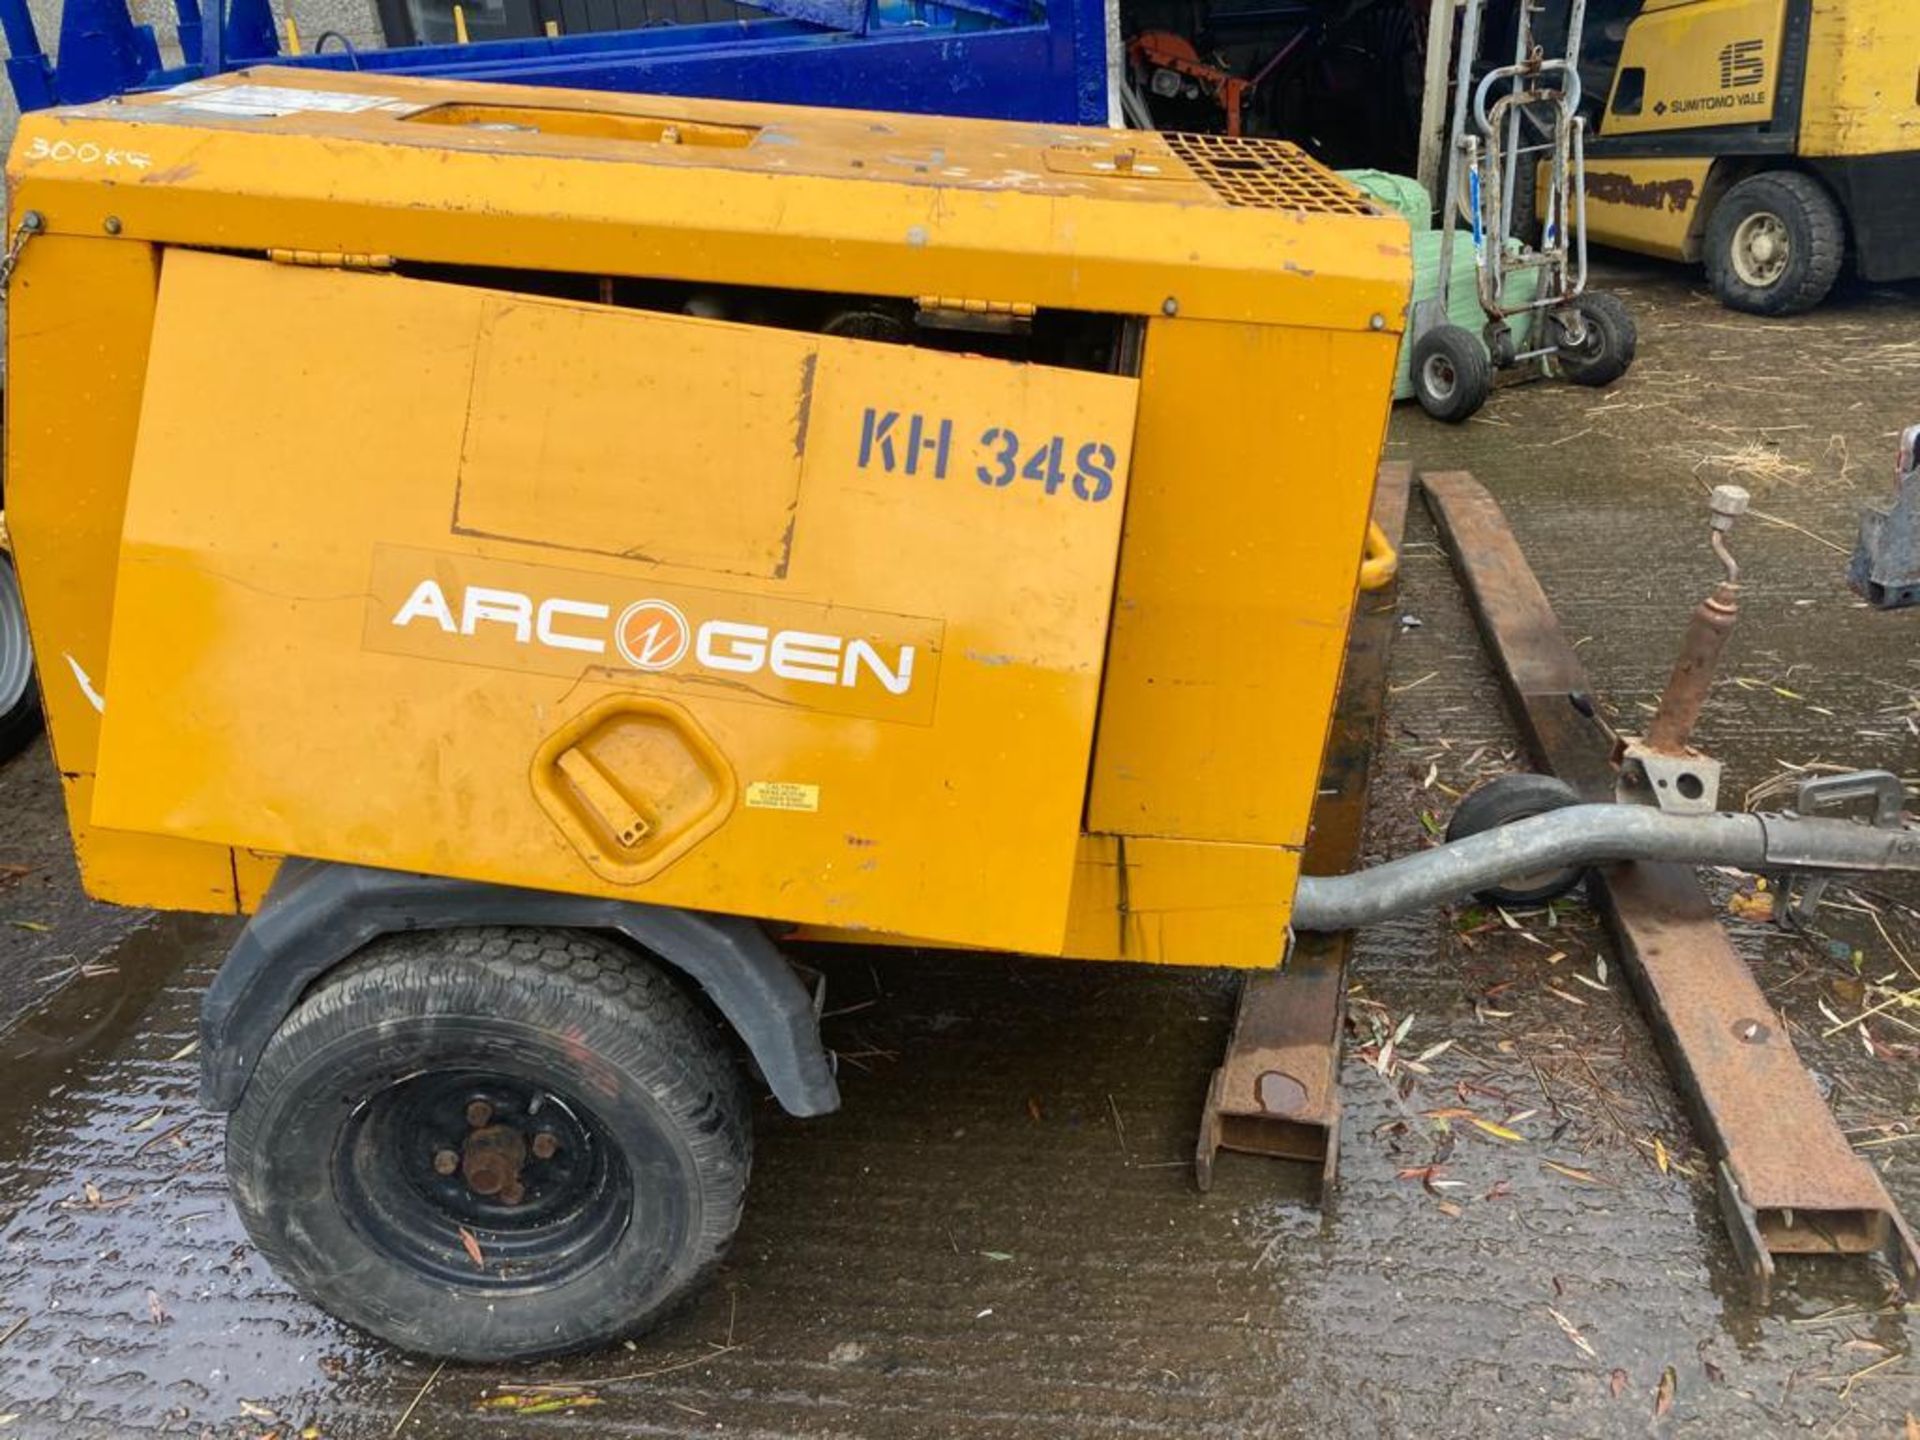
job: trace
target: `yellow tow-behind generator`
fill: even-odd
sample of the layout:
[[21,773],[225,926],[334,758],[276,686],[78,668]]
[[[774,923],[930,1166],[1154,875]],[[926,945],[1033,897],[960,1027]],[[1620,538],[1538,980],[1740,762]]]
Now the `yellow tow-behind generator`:
[[10,160],[9,516],[72,828],[90,893],[119,903],[253,915],[204,1002],[204,1102],[227,1112],[233,1197],[265,1257],[319,1304],[407,1347],[463,1357],[519,1357],[586,1345],[642,1324],[716,1259],[735,1228],[748,1168],[748,1092],[724,1025],[787,1110],[816,1115],[838,1104],[810,993],[776,946],[792,935],[990,948],[1086,959],[1265,968],[1279,963],[1368,533],[1369,503],[1411,273],[1407,226],[1285,144],[391,80],[266,70],[25,118]]

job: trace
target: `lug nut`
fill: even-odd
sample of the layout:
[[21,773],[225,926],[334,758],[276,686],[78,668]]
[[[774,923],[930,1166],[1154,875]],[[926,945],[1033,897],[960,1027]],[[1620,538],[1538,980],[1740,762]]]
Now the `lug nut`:
[[458,1170],[460,1163],[459,1153],[449,1148],[444,1148],[437,1151],[433,1158],[433,1167],[439,1175],[450,1176]]
[[558,1138],[550,1132],[539,1132],[534,1135],[531,1144],[532,1154],[537,1158],[543,1160],[552,1158],[559,1148]]
[[468,1104],[465,1110],[465,1116],[469,1126],[476,1129],[486,1126],[492,1118],[493,1112],[491,1105],[484,1100],[475,1099]]

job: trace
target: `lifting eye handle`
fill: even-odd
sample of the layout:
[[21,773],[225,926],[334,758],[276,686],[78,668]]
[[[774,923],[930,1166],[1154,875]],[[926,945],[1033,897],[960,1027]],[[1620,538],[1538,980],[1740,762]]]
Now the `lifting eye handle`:
[[1392,584],[1397,575],[1399,556],[1384,532],[1376,522],[1369,521],[1359,578],[1359,589],[1364,592],[1378,591]]

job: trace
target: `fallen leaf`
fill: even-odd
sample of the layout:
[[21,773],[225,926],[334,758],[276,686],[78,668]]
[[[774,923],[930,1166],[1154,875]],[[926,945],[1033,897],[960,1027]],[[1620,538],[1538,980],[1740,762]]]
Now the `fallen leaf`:
[[568,1410],[587,1408],[603,1403],[600,1397],[591,1395],[579,1395],[542,1401],[525,1407],[518,1413],[525,1415],[545,1414]]
[[9,922],[14,927],[31,932],[42,933],[49,932],[52,927],[48,924],[42,922],[16,919]]
[[1727,909],[1735,918],[1756,923],[1770,923],[1775,917],[1775,899],[1771,893],[1736,892],[1728,901]]
[[1451,1201],[1442,1200],[1437,1202],[1437,1208],[1451,1218],[1458,1218],[1464,1213],[1461,1206]]
[[83,1194],[88,1204],[97,1207],[102,1203],[102,1193],[92,1181],[83,1182]]
[[1456,1042],[1452,1039],[1448,1039],[1429,1048],[1416,1057],[1418,1062],[1423,1063],[1431,1062],[1452,1047]]
[[1629,1377],[1626,1371],[1620,1368],[1616,1368],[1611,1371],[1609,1383],[1610,1394],[1611,1398],[1618,1399],[1628,1386]]
[[463,1225],[457,1228],[462,1245],[475,1268],[484,1268],[484,1255],[477,1239],[469,1229]]
[[1525,1137],[1515,1131],[1497,1123],[1486,1120],[1477,1116],[1470,1116],[1471,1123],[1484,1132],[1497,1138],[1516,1143],[1524,1143]]
[[1590,1172],[1567,1166],[1549,1160],[1541,1162],[1548,1168],[1558,1173],[1580,1182],[1599,1186],[1605,1184]]
[[272,1421],[279,1418],[277,1412],[267,1406],[241,1398],[239,1402],[239,1407],[244,1414],[260,1419]]
[[1597,1355],[1592,1346],[1575,1326],[1560,1311],[1548,1306],[1549,1312],[1567,1338],[1588,1357],[1597,1359]]
[[1670,1163],[1668,1154],[1660,1137],[1656,1134],[1653,1138],[1654,1155],[1658,1168],[1663,1175],[1669,1174]]
[[1040,1123],[1043,1118],[1042,1108],[1038,1099],[1030,1096],[1027,1100],[1027,1109],[1031,1119],[1035,1123]]
[[988,1250],[979,1252],[983,1257],[995,1262],[1008,1262],[1013,1260],[1014,1256],[1008,1252]]
[[1654,1413],[1655,1418],[1662,1418],[1671,1411],[1674,1401],[1677,1378],[1674,1368],[1669,1364],[1663,1371],[1656,1390]]
[[157,1326],[166,1323],[170,1317],[163,1305],[156,1291],[149,1287],[146,1292],[147,1303],[152,1323]]

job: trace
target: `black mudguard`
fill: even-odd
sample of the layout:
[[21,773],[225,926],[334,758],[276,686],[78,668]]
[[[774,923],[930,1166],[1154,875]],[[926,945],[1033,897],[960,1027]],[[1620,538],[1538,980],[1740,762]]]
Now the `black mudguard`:
[[292,858],[283,864],[268,894],[210,984],[201,1009],[202,1104],[216,1112],[234,1110],[270,1037],[316,979],[385,933],[500,925],[556,927],[616,932],[695,981],[738,1034],[782,1107],[798,1117],[831,1113],[840,1101],[809,993],[762,929],[745,918]]

